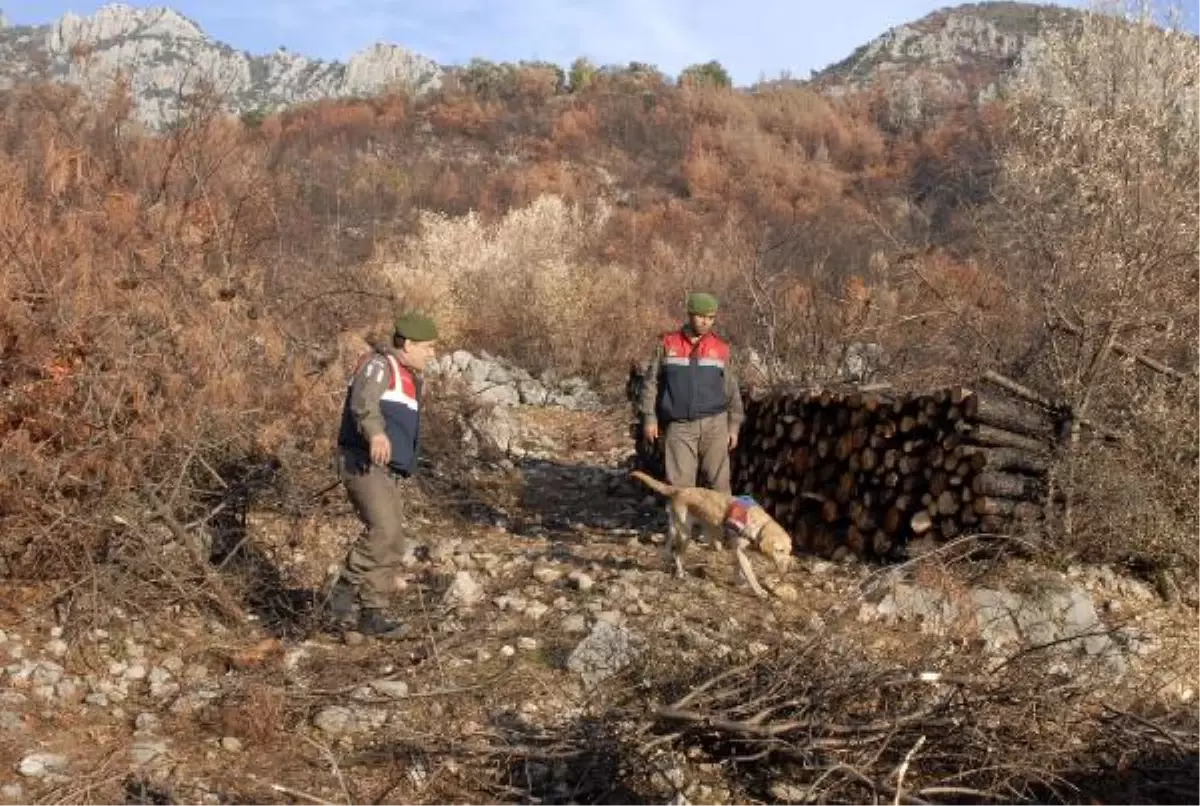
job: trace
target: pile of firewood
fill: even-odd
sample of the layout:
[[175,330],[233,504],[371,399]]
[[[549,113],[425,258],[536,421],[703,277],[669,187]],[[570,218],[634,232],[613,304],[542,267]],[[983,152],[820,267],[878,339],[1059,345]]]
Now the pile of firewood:
[[1018,398],[963,389],[942,389],[932,393],[891,396],[875,393],[783,393],[747,402],[747,416],[734,460],[734,489],[754,496],[790,531],[800,548],[831,557],[848,551],[861,556],[892,557],[914,537],[930,536],[943,541],[968,532],[1005,532],[1015,520],[1037,520],[1046,497],[1046,473],[1060,427],[1052,413],[1024,403]]
[[[892,558],[905,556],[908,543],[916,537],[944,541],[967,533],[1004,533],[1018,525],[1040,519],[1048,496],[1046,472],[1065,423],[1055,410],[1031,401],[1038,397],[992,373],[987,391],[951,387],[924,394],[891,395],[884,391],[783,391],[745,400],[746,417],[733,459],[733,491],[755,497],[792,535],[798,550],[836,558],[849,552],[862,557]],[[656,453],[643,443],[634,425],[639,465],[654,468]]]

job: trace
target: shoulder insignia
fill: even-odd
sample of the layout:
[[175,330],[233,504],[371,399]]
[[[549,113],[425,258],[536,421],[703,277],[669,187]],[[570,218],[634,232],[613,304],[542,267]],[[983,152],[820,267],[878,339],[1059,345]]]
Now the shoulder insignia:
[[367,378],[378,383],[387,383],[389,372],[388,362],[385,357],[377,355],[368,362],[364,368],[365,373]]

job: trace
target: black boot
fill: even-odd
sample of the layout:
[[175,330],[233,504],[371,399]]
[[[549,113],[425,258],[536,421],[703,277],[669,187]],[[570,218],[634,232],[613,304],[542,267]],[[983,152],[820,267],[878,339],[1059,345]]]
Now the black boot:
[[349,626],[354,624],[357,599],[357,591],[353,585],[343,579],[339,579],[332,588],[326,604],[326,609],[329,619],[337,626]]
[[408,634],[409,630],[407,625],[389,620],[379,608],[363,608],[358,621],[358,631],[363,635],[389,639],[401,638]]

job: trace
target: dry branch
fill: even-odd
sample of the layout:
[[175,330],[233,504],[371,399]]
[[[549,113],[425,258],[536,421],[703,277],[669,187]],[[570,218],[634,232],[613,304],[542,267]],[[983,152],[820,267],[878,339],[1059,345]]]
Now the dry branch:
[[1038,663],[1026,655],[982,675],[968,658],[959,670],[899,675],[853,649],[821,638],[782,648],[751,663],[696,682],[688,694],[669,705],[652,707],[647,715],[658,737],[639,746],[657,752],[665,744],[706,754],[711,760],[763,766],[773,780],[786,780],[814,802],[870,802],[884,796],[894,803],[950,803],[963,801],[1044,802],[1065,788],[1070,796],[1079,791],[1067,781],[1089,777],[1087,743],[1100,741],[1132,753],[1149,751],[1160,759],[1164,751],[1182,765],[1200,744],[1193,718],[1188,729],[1167,728],[1143,717],[1134,718],[1119,709],[1097,708],[1093,687],[1076,683],[1042,685]]

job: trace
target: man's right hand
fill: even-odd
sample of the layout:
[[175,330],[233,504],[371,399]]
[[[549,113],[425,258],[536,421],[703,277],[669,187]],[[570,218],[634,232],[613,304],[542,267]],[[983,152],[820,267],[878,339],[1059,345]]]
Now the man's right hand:
[[659,427],[657,422],[646,422],[643,429],[644,436],[647,441],[652,443],[657,441],[659,437]]
[[370,438],[369,453],[373,463],[380,466],[385,466],[389,463],[391,455],[391,448],[390,441],[385,434],[378,434]]

